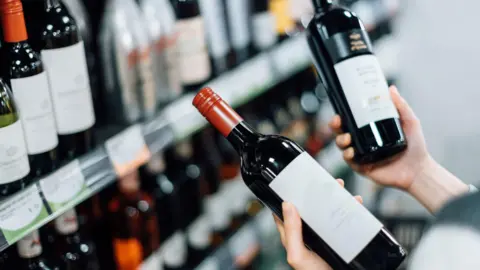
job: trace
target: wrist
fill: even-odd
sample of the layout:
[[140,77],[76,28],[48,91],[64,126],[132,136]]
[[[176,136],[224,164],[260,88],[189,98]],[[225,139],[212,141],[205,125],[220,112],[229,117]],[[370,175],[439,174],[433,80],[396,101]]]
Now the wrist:
[[421,167],[414,177],[410,186],[407,190],[407,192],[417,199],[421,203],[432,213],[436,212],[450,200],[458,196],[465,194],[469,191],[469,186],[456,177],[438,163],[429,155],[421,165]]

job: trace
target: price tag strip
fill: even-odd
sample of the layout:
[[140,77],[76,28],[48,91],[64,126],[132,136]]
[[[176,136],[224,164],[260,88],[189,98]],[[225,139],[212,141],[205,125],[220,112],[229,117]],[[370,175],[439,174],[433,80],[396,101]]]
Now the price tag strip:
[[148,161],[151,157],[151,153],[146,145],[140,125],[135,125],[130,127],[106,141],[105,146],[106,150],[111,162],[113,165],[116,172],[117,176],[122,177],[135,170]]
[[14,196],[3,202],[0,206],[0,228],[3,235],[9,245],[14,243],[30,232],[33,227],[43,220],[48,217],[48,213],[40,196],[37,185],[32,185],[32,186],[23,191],[19,194]]
[[61,168],[49,176],[43,179],[39,183],[44,195],[52,211],[55,212],[68,205],[71,205],[72,207],[90,195],[91,193],[86,184],[85,179],[80,167],[79,161],[76,160]]

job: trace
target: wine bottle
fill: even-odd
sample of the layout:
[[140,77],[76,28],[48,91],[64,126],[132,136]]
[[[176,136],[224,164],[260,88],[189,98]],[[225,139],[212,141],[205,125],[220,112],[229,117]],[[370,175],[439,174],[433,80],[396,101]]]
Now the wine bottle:
[[143,260],[147,258],[155,251],[159,248],[159,237],[158,224],[154,201],[152,197],[147,193],[140,189],[140,185],[138,171],[135,171],[118,180],[118,192],[112,196],[108,203],[108,211],[107,216],[109,224],[109,230],[112,235],[112,241],[115,261],[117,269],[124,270],[136,269],[141,265]]
[[95,123],[95,118],[84,44],[81,38],[79,30],[74,18],[70,14],[67,9],[56,0],[26,0],[25,5],[25,11],[27,18],[37,18],[28,23],[29,34],[35,47],[41,51],[41,56],[48,76],[56,123],[59,140],[58,150],[60,159],[67,160],[75,158],[88,152],[93,146],[93,132],[92,128]]
[[73,207],[72,209],[68,210],[54,221],[55,228],[58,236],[55,242],[58,246],[58,250],[61,254],[60,256],[69,270],[96,270],[100,269],[99,262],[96,253],[96,248],[93,242],[83,236],[79,231],[79,225],[76,212]]
[[406,257],[406,252],[376,218],[361,205],[344,189],[309,155],[300,146],[289,139],[275,135],[263,135],[254,130],[225,102],[209,88],[204,88],[195,97],[193,104],[208,121],[227,138],[240,155],[242,162],[242,175],[245,182],[255,195],[280,218],[282,218],[282,201],[288,201],[296,206],[302,218],[303,236],[306,246],[325,259],[333,269],[396,269]]
[[269,0],[252,0],[251,3],[253,11],[252,20],[252,30],[253,42],[254,48],[258,51],[266,50],[271,47],[276,43],[278,38],[276,28],[276,23],[274,15],[269,9]]
[[17,245],[17,249],[19,257],[19,261],[14,265],[22,270],[56,270],[65,269],[63,264],[56,264],[48,261],[43,254],[43,248],[41,243],[39,233],[37,229],[31,233],[18,241]]
[[30,178],[41,176],[51,172],[57,167],[58,163],[57,151],[58,139],[51,99],[49,91],[49,82],[41,60],[40,55],[33,51],[27,40],[27,34],[21,1],[3,1],[2,7],[3,13],[2,25],[5,30],[4,56],[5,61],[4,66],[4,77],[11,86],[19,111],[21,111],[20,117],[25,136],[30,165]]
[[352,144],[355,150],[355,157],[358,162],[365,163],[375,162],[394,155],[406,149],[407,143],[401,125],[398,113],[390,97],[387,83],[378,61],[374,55],[372,46],[367,33],[362,23],[355,14],[343,8],[334,6],[331,0],[319,0],[314,2],[316,14],[309,25],[307,31],[308,43],[322,83],[326,89],[335,110],[342,118],[343,130],[350,133],[352,137]]
[[227,17],[228,18],[227,23],[229,30],[228,32],[232,47],[234,51],[235,65],[239,65],[245,61],[250,57],[251,40],[250,13],[250,1],[244,0],[225,0]]
[[226,11],[225,6],[222,0],[199,0],[202,15],[205,21],[205,25],[207,37],[207,42],[213,70],[213,75],[218,76],[229,69],[233,66],[232,51],[228,36],[226,21]]
[[16,192],[24,188],[28,183],[28,176],[30,169],[27,152],[27,149],[21,122],[13,96],[10,90],[0,77],[0,142],[2,142],[0,149],[0,175],[2,175],[0,182],[0,196],[7,196]]
[[269,7],[270,11],[274,14],[275,18],[276,29],[279,42],[283,41],[296,34],[296,24],[290,12],[290,0],[270,0]]
[[203,84],[210,78],[212,70],[208,55],[204,20],[201,15],[198,0],[173,0],[172,2],[177,18],[176,28],[178,32],[177,49],[177,55],[179,64],[180,78],[186,91],[198,91]]

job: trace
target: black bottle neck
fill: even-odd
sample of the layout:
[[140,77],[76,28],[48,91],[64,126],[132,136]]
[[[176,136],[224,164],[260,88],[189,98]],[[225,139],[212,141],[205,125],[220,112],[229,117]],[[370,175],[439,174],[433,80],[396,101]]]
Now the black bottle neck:
[[329,9],[333,4],[333,0],[312,0],[316,13],[319,13]]
[[57,8],[60,7],[60,3],[59,0],[46,0],[45,3],[45,7],[48,11],[49,10],[53,8]]
[[241,155],[245,146],[246,145],[255,143],[261,136],[262,135],[257,132],[249,125],[246,122],[242,121],[233,129],[227,137],[228,140],[239,154]]

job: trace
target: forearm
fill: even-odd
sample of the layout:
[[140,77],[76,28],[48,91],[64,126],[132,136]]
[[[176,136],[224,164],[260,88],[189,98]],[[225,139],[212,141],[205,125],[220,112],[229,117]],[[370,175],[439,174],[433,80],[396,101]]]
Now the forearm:
[[416,177],[408,190],[408,192],[422,204],[432,213],[437,212],[445,203],[453,198],[468,192],[469,188],[466,184],[459,179],[431,158],[430,158],[425,163],[422,169]]

